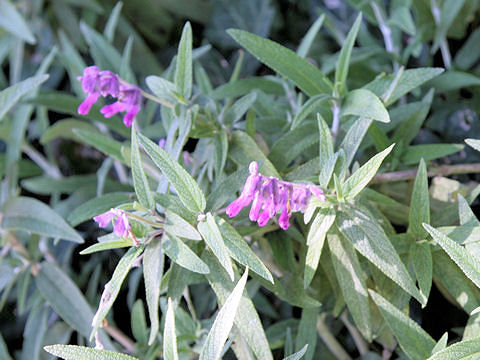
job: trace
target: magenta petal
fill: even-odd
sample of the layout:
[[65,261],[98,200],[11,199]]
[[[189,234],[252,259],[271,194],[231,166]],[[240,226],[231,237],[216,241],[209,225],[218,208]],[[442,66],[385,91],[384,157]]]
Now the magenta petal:
[[114,217],[115,215],[113,211],[111,210],[108,211],[95,217],[94,216],[93,220],[98,223],[101,228],[104,228],[108,226]]
[[127,215],[126,215],[123,211],[121,215],[117,217],[116,223],[114,229],[114,233],[118,236],[123,237],[127,237],[130,229],[131,227],[129,223]]
[[114,103],[113,104],[102,107],[101,112],[104,116],[104,117],[109,118],[117,114],[117,113],[125,111],[125,104],[122,104],[122,103],[118,101]]
[[255,195],[249,214],[249,217],[251,221],[257,221],[258,219],[259,213],[261,209],[262,203],[262,199],[258,191]]
[[140,110],[140,106],[138,105],[132,105],[125,115],[123,121],[125,125],[125,126],[130,127],[135,117],[138,113]]
[[83,76],[79,77],[82,83],[82,88],[86,93],[90,93],[97,92],[97,87],[99,79],[99,68],[96,66],[91,66],[84,69]]
[[257,221],[259,226],[261,227],[265,226],[268,222],[270,218],[269,212],[268,210],[264,210],[259,216]]
[[110,95],[114,97],[118,97],[119,95],[119,87],[120,87],[119,83],[118,76],[110,71],[101,71],[100,74],[100,91],[103,97]]
[[284,230],[288,229],[290,225],[289,220],[290,217],[286,208],[284,208],[279,218],[279,220],[278,222],[280,227]]
[[228,205],[226,209],[226,213],[230,218],[234,217],[238,215],[242,209],[250,203],[250,201],[248,201],[244,198],[240,197],[239,198],[235,200],[230,204]]
[[78,113],[81,115],[87,115],[89,112],[91,108],[96,102],[101,94],[95,92],[89,94],[86,99],[82,102],[78,108]]
[[325,201],[326,199],[323,190],[314,185],[310,185],[309,188],[310,190],[317,199],[321,201]]

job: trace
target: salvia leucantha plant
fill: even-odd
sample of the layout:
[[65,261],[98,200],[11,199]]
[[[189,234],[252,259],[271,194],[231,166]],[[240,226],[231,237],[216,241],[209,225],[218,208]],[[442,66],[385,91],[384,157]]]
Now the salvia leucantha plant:
[[[40,2],[1,0],[0,5],[0,145],[0,236],[0,359],[260,359],[474,359],[480,357],[480,224],[471,207],[480,191],[476,150],[480,150],[480,130],[476,114],[479,102],[478,2],[474,0],[310,1],[300,1],[288,15],[282,11],[294,2],[193,0],[119,3],[109,10],[110,2]],[[287,47],[267,39],[274,31],[274,17],[301,40]],[[174,34],[178,17],[190,19],[206,38],[194,35],[189,21],[185,22],[178,45],[168,49],[168,34]],[[298,37],[299,24],[307,20],[294,11],[310,13],[314,23]],[[167,48],[162,67],[149,47]]]

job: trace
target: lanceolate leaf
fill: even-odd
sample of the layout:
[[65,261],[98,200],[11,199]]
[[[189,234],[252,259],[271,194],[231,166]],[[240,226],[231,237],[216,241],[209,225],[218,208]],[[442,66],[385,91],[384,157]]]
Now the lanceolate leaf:
[[159,317],[158,313],[159,303],[159,298],[164,262],[164,255],[162,249],[162,243],[160,239],[154,238],[146,247],[143,260],[143,272],[147,305],[151,327],[150,328],[150,334],[148,344],[151,345],[156,339],[159,328]]
[[371,320],[366,282],[366,277],[362,269],[354,248],[352,244],[342,236],[336,234],[328,235],[328,243],[336,275],[346,303],[349,310],[357,327],[364,337],[370,341],[372,336]]
[[134,181],[135,191],[137,195],[139,201],[141,205],[148,209],[153,209],[155,205],[153,197],[142,165],[136,129],[134,122],[132,125],[132,132],[131,139],[132,143],[131,148],[131,158],[132,176]]
[[346,38],[341,50],[339,57],[335,74],[335,85],[337,88],[340,95],[344,94],[343,93],[347,77],[350,63],[350,58],[353,47],[362,21],[362,14],[360,13],[357,17]]
[[[244,291],[234,322],[239,331],[256,357],[258,359],[273,360],[273,358],[262,324],[254,306],[247,293]],[[221,304],[225,303],[226,299],[232,292],[234,287],[234,283],[230,281],[229,276],[210,251],[204,251],[202,257],[209,266],[211,271],[207,276],[208,281],[215,292]]]
[[186,100],[190,98],[192,87],[192,31],[191,26],[188,21],[184,26],[178,49],[177,62],[176,66],[175,79],[175,83],[180,92],[181,96]]
[[397,339],[401,347],[410,358],[414,360],[422,360],[427,358],[431,353],[436,343],[419,325],[395,307],[380,295],[372,290],[369,290],[370,295],[382,314],[388,325]]
[[429,357],[428,360],[444,360],[459,359],[472,360],[480,358],[480,338],[476,338],[471,340],[463,341],[453,344]]
[[200,360],[215,360],[220,359],[224,344],[227,339],[234,322],[235,317],[241,300],[248,276],[248,266],[244,273],[233,290],[224,303],[218,314],[203,346],[200,356]]
[[211,213],[206,213],[206,220],[198,222],[198,229],[201,234],[203,238],[217,258],[229,275],[233,282],[234,276],[231,259],[226,247],[220,231]]
[[390,122],[390,118],[387,110],[379,98],[372,92],[366,89],[357,89],[348,93],[342,106],[341,115],[352,115],[369,118],[386,123]]
[[247,266],[254,272],[256,273],[273,284],[274,282],[272,275],[263,263],[251,249],[244,239],[240,236],[234,227],[222,219],[216,216],[215,219],[217,223],[231,257],[242,265]]
[[[286,360],[299,360],[303,358],[303,357],[306,353],[309,347],[309,344],[306,344],[304,347],[295,353],[283,359]],[[306,360],[306,357],[305,358]]]
[[163,356],[165,360],[178,360],[177,341],[176,337],[175,316],[174,306],[171,298],[168,298],[168,302],[167,309],[164,332],[163,341]]
[[61,358],[65,360],[138,360],[137,358],[127,355],[111,351],[105,350],[95,349],[81,346],[71,345],[51,345],[44,347],[45,351],[53,355]]
[[152,159],[156,165],[160,168],[169,181],[176,190],[180,199],[187,209],[195,213],[198,213],[204,210],[206,205],[206,201],[204,196],[198,185],[188,172],[182,167],[165,151],[157,145],[147,138],[140,134],[138,134],[139,140],[147,153]]
[[344,195],[347,200],[352,200],[370,181],[376,173],[385,157],[390,153],[394,145],[393,143],[391,146],[379,153],[373,157],[353,174],[348,178],[344,184],[342,189]]
[[428,188],[428,181],[426,165],[422,158],[419,165],[417,175],[415,181],[410,203],[409,220],[409,227],[408,229],[416,239],[424,239],[427,235],[425,231],[422,227],[422,223],[430,224],[430,206]]
[[247,32],[246,31],[230,29],[227,32],[239,43],[262,62],[280,74],[290,79],[303,91],[308,95],[311,96],[321,93],[326,93],[330,94],[332,90],[332,85],[322,72],[306,60],[296,54],[292,51],[272,41]]
[[63,239],[79,243],[83,243],[83,238],[72,228],[66,223],[64,219],[44,203],[32,198],[26,197],[16,197],[7,201],[2,208],[3,216],[1,220],[1,226],[3,229],[22,230],[39,234],[44,236]]
[[92,339],[104,319],[112,306],[119,292],[123,282],[134,262],[143,250],[143,246],[138,247],[132,247],[122,258],[119,262],[114,272],[110,281],[105,286],[98,309],[92,322],[92,326],[93,328],[90,337]]
[[162,247],[165,253],[172,261],[185,268],[193,272],[204,274],[209,273],[209,268],[188,246],[175,236],[171,234],[163,236]]
[[426,303],[428,299],[430,292],[432,284],[432,279],[433,265],[431,252],[429,243],[424,242],[415,242],[412,246],[411,252],[415,276],[416,276],[421,293],[424,299],[424,303]]
[[427,224],[422,225],[433,238],[462,270],[468,278],[480,288],[480,265],[477,259],[476,259],[460,245],[444,234]]
[[341,211],[337,213],[337,221],[338,227],[342,234],[353,243],[357,251],[365,257],[374,265],[403,289],[422,303],[423,299],[392,244],[379,224],[367,213],[362,209],[349,205],[345,205]]
[[[21,97],[30,91],[35,89],[43,83],[49,78],[49,75],[37,75],[39,76],[32,77],[25,80],[9,87],[6,89],[0,92],[0,123],[4,118],[5,114],[19,101]],[[9,3],[7,2],[2,2],[2,4]],[[1,9],[1,3],[0,6]]]

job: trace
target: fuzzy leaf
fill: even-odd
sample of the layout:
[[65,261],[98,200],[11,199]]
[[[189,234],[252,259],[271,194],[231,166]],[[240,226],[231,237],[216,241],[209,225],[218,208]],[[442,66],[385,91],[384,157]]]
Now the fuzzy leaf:
[[137,358],[127,355],[107,350],[103,350],[74,345],[50,345],[44,347],[45,351],[53,355],[61,358],[65,360],[138,360]]
[[131,147],[131,161],[132,175],[134,182],[135,191],[139,201],[141,205],[148,209],[153,209],[155,205],[152,193],[142,165],[138,141],[137,136],[136,127],[134,123],[132,124]]
[[178,360],[177,341],[176,337],[175,316],[174,308],[173,303],[171,298],[168,298],[167,310],[165,323],[163,341],[163,355],[165,360]]
[[190,99],[192,88],[192,31],[190,23],[186,22],[185,26],[184,26],[178,48],[177,62],[175,74],[175,83],[182,97],[186,100]]

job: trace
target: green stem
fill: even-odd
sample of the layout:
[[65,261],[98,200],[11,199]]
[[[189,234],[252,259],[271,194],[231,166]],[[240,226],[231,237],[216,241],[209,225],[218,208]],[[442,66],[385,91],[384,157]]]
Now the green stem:
[[318,315],[317,322],[317,331],[319,335],[322,340],[333,354],[335,355],[337,359],[342,360],[351,360],[351,358],[342,346],[336,339],[332,334],[328,328],[325,323],[326,313],[322,313]]

